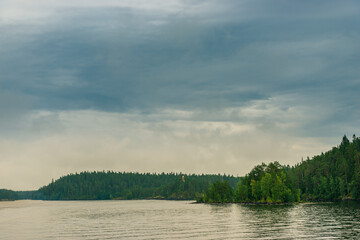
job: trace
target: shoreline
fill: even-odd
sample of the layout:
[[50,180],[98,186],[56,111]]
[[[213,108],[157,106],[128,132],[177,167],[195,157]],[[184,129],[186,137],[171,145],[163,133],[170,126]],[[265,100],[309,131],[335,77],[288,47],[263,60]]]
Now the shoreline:
[[330,204],[348,202],[356,202],[360,203],[360,201],[359,200],[351,199],[352,200],[347,199],[346,200],[330,201],[310,201],[302,202],[284,203],[277,203],[259,202],[260,203],[252,202],[214,202],[210,203],[202,202],[196,202],[196,201],[192,204],[208,204],[213,205],[230,204],[249,205],[269,205],[267,206],[274,205],[295,205],[299,204],[304,205],[326,204]]

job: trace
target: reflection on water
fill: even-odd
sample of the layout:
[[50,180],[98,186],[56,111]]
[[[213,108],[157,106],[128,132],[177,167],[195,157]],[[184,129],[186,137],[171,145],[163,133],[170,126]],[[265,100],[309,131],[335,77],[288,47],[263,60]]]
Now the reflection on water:
[[245,205],[231,204],[217,205],[195,204],[185,201],[138,200],[140,201],[29,201],[0,202],[0,239],[170,239],[259,239],[321,239],[337,238],[360,239],[360,204],[352,202],[325,204],[302,204],[290,206]]

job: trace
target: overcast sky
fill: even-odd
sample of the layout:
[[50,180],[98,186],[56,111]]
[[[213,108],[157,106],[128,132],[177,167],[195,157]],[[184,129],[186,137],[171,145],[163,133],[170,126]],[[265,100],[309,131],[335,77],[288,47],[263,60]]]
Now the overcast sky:
[[360,1],[320,1],[192,0],[73,0],[69,1],[47,0],[0,0],[0,188],[19,190],[36,189],[65,174],[83,171],[104,170],[150,172],[223,173],[242,176],[262,162],[278,161],[282,164],[294,164],[305,158],[324,152],[339,144],[343,135],[360,135]]

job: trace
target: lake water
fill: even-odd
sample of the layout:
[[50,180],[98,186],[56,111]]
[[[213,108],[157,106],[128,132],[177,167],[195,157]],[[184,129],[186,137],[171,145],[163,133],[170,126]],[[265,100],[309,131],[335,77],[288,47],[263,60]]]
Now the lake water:
[[261,206],[230,204],[220,205],[192,204],[188,201],[137,200],[129,201],[37,201],[26,200],[11,202],[0,202],[0,239],[12,240],[21,239],[332,239],[360,239],[360,204],[350,202],[338,204],[300,204],[292,206]]

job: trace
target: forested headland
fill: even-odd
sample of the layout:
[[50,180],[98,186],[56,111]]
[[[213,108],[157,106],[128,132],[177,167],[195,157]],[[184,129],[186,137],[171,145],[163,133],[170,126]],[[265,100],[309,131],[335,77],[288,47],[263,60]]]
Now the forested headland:
[[240,179],[234,190],[226,181],[219,181],[214,183],[198,201],[210,203],[217,202],[265,203],[289,203],[303,201],[335,201],[347,199],[360,200],[360,139],[354,135],[351,143],[345,135],[343,138],[340,145],[327,152],[302,161],[294,166],[284,166],[276,162],[258,165],[254,167],[250,173]]
[[175,173],[137,173],[105,171],[99,172],[82,172],[64,176],[35,191],[15,191],[0,189],[0,199],[12,200],[25,199],[60,200],[96,200],[119,199],[156,199],[195,200],[199,202],[212,203],[234,202],[243,203],[289,203],[303,201],[335,201],[347,199],[360,200],[360,139],[354,135],[351,142],[345,135],[340,144],[327,152],[302,161],[294,166],[286,166],[276,162],[267,164],[263,163],[254,167],[250,172],[243,177],[236,177],[228,175],[202,175]]

